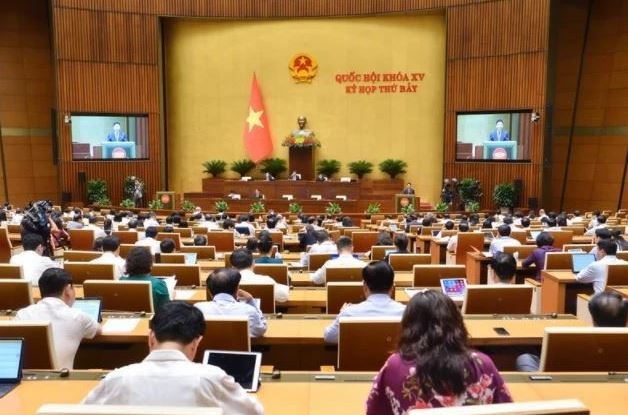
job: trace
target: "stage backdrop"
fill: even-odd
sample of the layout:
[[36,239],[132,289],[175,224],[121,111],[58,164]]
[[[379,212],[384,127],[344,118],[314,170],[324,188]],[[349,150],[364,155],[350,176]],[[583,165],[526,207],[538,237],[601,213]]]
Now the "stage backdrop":
[[[170,188],[178,192],[201,191],[202,161],[213,159],[235,160],[244,158],[243,131],[247,114],[252,74],[256,72],[264,100],[274,144],[274,157],[288,158],[288,149],[280,145],[285,136],[295,129],[297,116],[306,115],[309,125],[323,145],[315,151],[317,160],[331,157],[343,163],[341,175],[349,176],[347,163],[364,158],[376,164],[372,178],[383,178],[376,165],[385,158],[401,158],[409,163],[405,178],[413,183],[422,199],[436,203],[440,190],[443,166],[444,92],[445,82],[445,23],[443,14],[351,18],[274,20],[268,21],[230,21],[167,19],[164,24],[165,70],[169,175]],[[291,56],[304,52],[315,58],[318,64],[318,73],[311,83],[295,83],[289,73],[288,66]],[[352,77],[351,72],[362,75],[359,81]],[[365,73],[377,79],[365,81]],[[226,177],[237,177],[230,171]]]

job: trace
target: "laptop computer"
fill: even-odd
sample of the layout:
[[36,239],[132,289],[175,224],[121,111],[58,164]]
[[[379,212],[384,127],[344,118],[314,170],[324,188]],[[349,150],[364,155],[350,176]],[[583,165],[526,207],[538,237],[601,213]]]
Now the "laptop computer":
[[101,311],[102,303],[101,298],[93,297],[89,298],[76,299],[72,307],[73,308],[80,310],[89,315],[93,319],[98,322],[102,321]]
[[209,364],[219,367],[229,375],[248,392],[256,392],[259,386],[259,376],[261,364],[261,353],[255,352],[240,352],[216,350],[205,350],[202,364]]
[[12,390],[21,382],[22,374],[22,365],[24,340],[21,338],[0,338],[0,399]]
[[193,253],[184,253],[185,257],[185,264],[188,265],[195,265],[197,261],[197,253],[191,252]]
[[465,295],[467,283],[465,278],[448,278],[442,279],[440,281],[442,292],[453,300],[457,300],[462,301]]
[[596,260],[594,254],[582,253],[572,253],[572,270],[574,273],[578,273],[588,266],[590,264]]
[[244,235],[250,235],[250,231],[249,227],[245,226],[235,226],[235,229],[239,234]]
[[531,238],[535,240],[535,242],[542,231],[530,231],[530,234]]

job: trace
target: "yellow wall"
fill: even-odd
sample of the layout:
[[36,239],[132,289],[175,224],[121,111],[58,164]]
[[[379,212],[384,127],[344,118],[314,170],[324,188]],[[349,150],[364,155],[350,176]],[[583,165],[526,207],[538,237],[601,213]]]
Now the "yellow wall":
[[[244,121],[247,115],[252,73],[256,72],[263,95],[275,146],[274,157],[288,158],[288,150],[279,143],[295,128],[297,115],[305,115],[323,146],[317,150],[317,159],[336,158],[344,164],[340,175],[348,175],[347,162],[364,159],[377,163],[386,158],[399,158],[408,162],[409,168],[405,178],[414,183],[419,196],[426,201],[437,202],[442,177],[445,69],[445,21],[441,14],[358,18],[252,21],[168,20],[165,25],[165,71],[170,188],[178,192],[201,191],[202,161],[213,159],[234,160],[244,158],[243,135]],[[348,95],[335,79],[335,74],[352,72],[423,72],[427,74],[415,94]],[[318,62],[318,74],[311,84],[295,84],[289,74],[288,63],[293,55],[301,52],[312,54]],[[376,167],[370,178],[384,178]],[[231,171],[227,177],[236,177]]]

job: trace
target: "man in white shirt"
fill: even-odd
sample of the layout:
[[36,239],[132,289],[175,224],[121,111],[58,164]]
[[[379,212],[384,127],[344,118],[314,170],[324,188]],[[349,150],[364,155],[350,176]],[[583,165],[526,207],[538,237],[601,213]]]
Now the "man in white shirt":
[[607,217],[603,215],[599,215],[597,218],[597,222],[593,227],[589,229],[585,232],[584,236],[593,236],[595,235],[595,231],[598,229],[606,228],[607,226],[606,221]]
[[337,248],[335,243],[329,239],[329,236],[326,230],[321,229],[321,230],[314,231],[314,236],[316,237],[317,243],[310,246],[309,250],[306,252],[302,252],[300,262],[303,267],[307,267],[309,264],[309,256],[312,254],[324,253],[331,254],[337,254],[338,252]]
[[94,231],[94,239],[99,238],[105,238],[107,235],[103,228],[100,227],[96,225],[96,217],[92,215],[88,217],[88,225],[86,225],[81,229],[89,229]]
[[206,302],[198,302],[193,304],[202,311],[205,316],[209,317],[217,315],[238,316],[246,316],[249,320],[249,335],[252,337],[258,337],[263,336],[267,329],[267,325],[266,320],[251,294],[238,288],[241,278],[240,272],[233,268],[224,268],[213,271],[206,280],[207,294],[208,298],[212,297],[212,301]]
[[275,301],[278,303],[287,302],[289,298],[289,286],[277,283],[274,279],[268,276],[256,274],[253,271],[253,255],[249,250],[242,248],[234,250],[230,258],[232,266],[236,268],[240,273],[241,277],[240,284],[251,284],[264,283],[273,284],[274,286]]
[[326,268],[348,268],[352,267],[359,268],[364,268],[367,264],[353,256],[353,248],[352,241],[349,237],[343,236],[337,239],[336,245],[338,253],[338,257],[325,262],[321,268],[311,275],[311,280],[314,284],[321,285],[325,284],[326,280]]
[[148,246],[150,249],[152,254],[161,253],[160,248],[160,241],[156,240],[155,238],[158,232],[156,227],[149,227],[145,229],[145,238],[139,240],[134,244],[137,246]]
[[126,261],[119,256],[120,250],[120,243],[118,238],[114,236],[106,236],[102,241],[102,245],[103,255],[90,261],[90,263],[110,264],[114,264],[114,277],[116,280],[126,273]]
[[499,236],[493,239],[490,245],[489,252],[493,255],[504,251],[504,246],[519,246],[522,244],[517,240],[510,237],[511,231],[510,225],[503,224],[498,227],[498,232]]
[[401,317],[405,309],[404,305],[392,299],[394,292],[394,272],[391,266],[385,261],[378,261],[368,265],[362,270],[363,282],[363,289],[366,300],[357,304],[345,304],[332,324],[327,327],[324,332],[324,338],[326,343],[337,343],[339,330],[340,318],[347,317],[380,317],[384,316]]
[[64,270],[56,268],[44,271],[39,280],[39,288],[42,299],[36,304],[29,306],[18,311],[15,319],[21,321],[49,321],[51,325],[52,337],[56,358],[56,369],[64,368],[72,369],[76,352],[83,338],[92,338],[101,332],[100,324],[82,311],[71,308],[75,300],[75,294],[70,275]]
[[21,224],[22,220],[23,220],[24,216],[21,209],[16,209],[15,213],[12,215],[10,223],[13,224]]
[[159,226],[159,222],[157,221],[155,213],[151,212],[150,216],[145,220],[144,219],[143,226],[144,228],[153,227],[157,227]]
[[[448,242],[447,246],[447,250],[448,252],[455,253],[457,248],[458,236],[457,234],[451,236]],[[469,226],[468,222],[462,222],[459,224],[458,231],[461,232],[468,232],[469,230]]]
[[515,279],[517,267],[517,262],[513,255],[501,252],[503,253],[497,253],[495,257],[493,257],[491,265],[493,269],[496,279],[495,283],[503,285],[510,285],[515,283]]
[[10,265],[18,265],[22,267],[23,278],[31,282],[32,285],[36,286],[40,277],[44,271],[50,268],[56,268],[60,267],[57,263],[48,257],[41,255],[44,251],[44,242],[42,237],[38,234],[30,233],[26,233],[22,237],[23,252],[12,256],[10,260]]
[[241,229],[247,229],[249,233],[248,234],[248,235],[253,236],[255,236],[255,227],[250,223],[249,216],[245,214],[239,217],[239,221],[235,226],[237,232],[241,234],[246,235],[246,232]]
[[150,353],[142,362],[126,366],[109,373],[85,398],[83,404],[167,406],[221,407],[225,414],[263,414],[263,407],[253,396],[249,396],[233,378],[216,366],[196,363],[192,362],[205,330],[205,322],[202,312],[190,304],[174,301],[167,304],[151,318],[148,340]]
[[598,241],[597,246],[596,261],[592,263],[582,270],[576,275],[576,281],[583,283],[592,283],[595,294],[605,290],[608,273],[608,265],[613,264],[628,264],[628,262],[617,258],[616,256],[617,246],[616,242],[612,239],[605,239]]

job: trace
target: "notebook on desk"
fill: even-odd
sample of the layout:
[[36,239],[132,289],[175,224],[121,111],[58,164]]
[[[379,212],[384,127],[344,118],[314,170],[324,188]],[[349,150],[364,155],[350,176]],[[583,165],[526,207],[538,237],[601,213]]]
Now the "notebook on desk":
[[219,367],[229,375],[248,392],[256,392],[259,386],[259,376],[261,364],[261,353],[255,352],[240,352],[216,350],[206,350],[203,359],[203,364],[209,364]]
[[2,338],[0,341],[0,398],[6,395],[20,383],[22,376],[22,361],[24,340],[20,338]]

